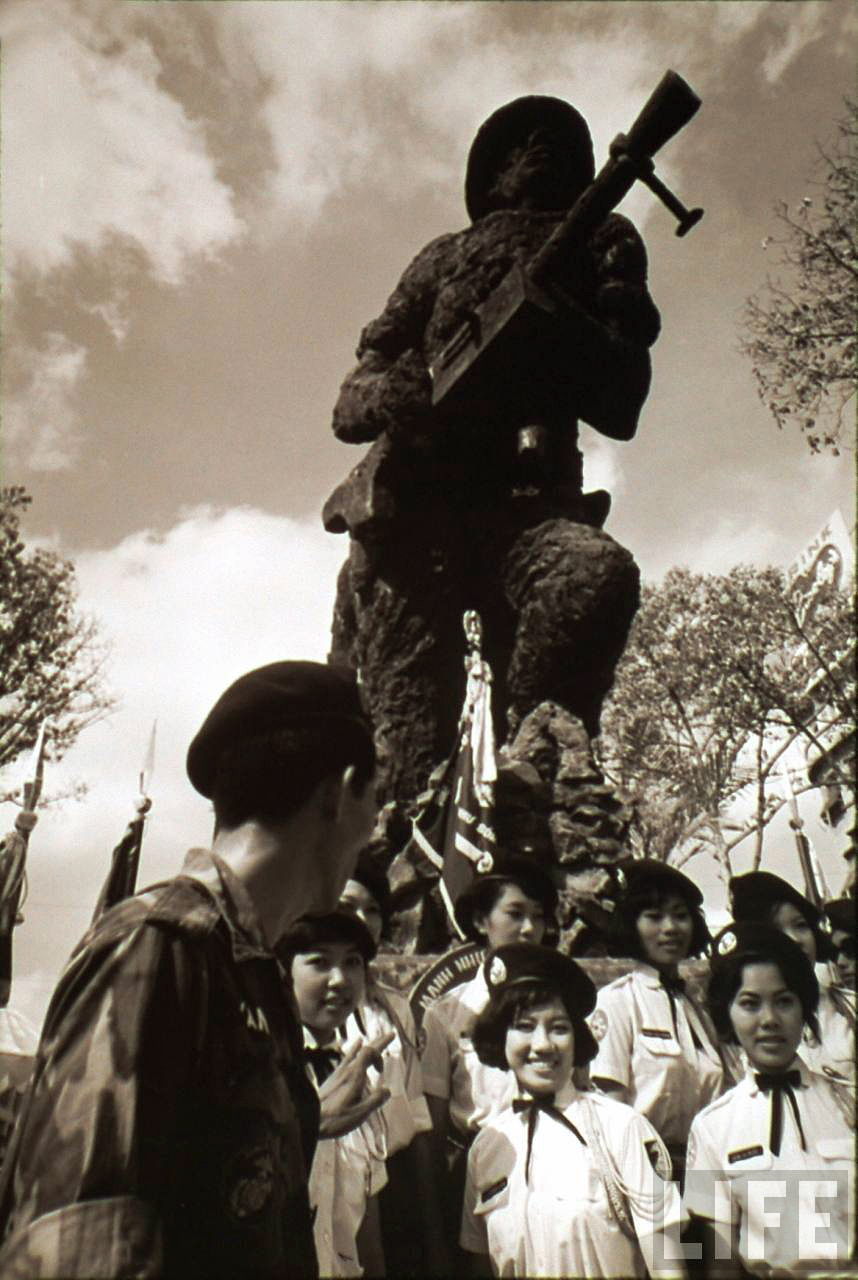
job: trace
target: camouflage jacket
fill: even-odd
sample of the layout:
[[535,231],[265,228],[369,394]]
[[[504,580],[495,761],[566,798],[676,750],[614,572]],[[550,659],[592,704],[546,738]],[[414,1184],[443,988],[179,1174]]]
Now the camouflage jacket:
[[0,1273],[5,1277],[254,1277],[314,1276],[317,1270],[306,1184],[318,1127],[318,1101],[304,1069],[300,1027],[282,967],[264,943],[250,898],[226,865],[207,851],[192,850],[179,876],[118,904],[94,924],[71,957],[49,1007],[31,1083],[11,1144],[0,1185],[0,1223],[6,1240],[0,1253]]

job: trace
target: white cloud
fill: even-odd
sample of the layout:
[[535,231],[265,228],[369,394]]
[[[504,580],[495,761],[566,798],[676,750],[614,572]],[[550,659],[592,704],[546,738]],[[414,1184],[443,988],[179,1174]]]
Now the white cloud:
[[3,414],[4,440],[12,460],[24,460],[33,471],[53,471],[67,469],[75,459],[80,437],[80,426],[76,403],[76,392],[86,370],[87,350],[60,333],[48,332],[40,347],[18,347],[13,355],[18,388],[7,395]]
[[601,488],[607,490],[615,499],[624,492],[626,486],[622,465],[621,446],[582,423],[579,427],[579,443],[583,454],[584,484],[585,491]]
[[173,284],[180,280],[190,258],[212,256],[242,233],[229,190],[218,177],[201,128],[159,82],[162,68],[152,46],[134,26],[149,6],[119,5],[93,0],[77,5],[70,0],[13,1],[5,8],[0,28],[3,39],[3,219],[5,268],[14,276],[16,270],[26,268],[44,274],[69,264],[77,246],[99,253],[117,236],[134,242],[158,279]]
[[[42,810],[31,839],[28,863],[29,894],[24,923],[16,932],[14,965],[29,1017],[41,1016],[58,970],[88,923],[114,847],[131,817],[138,780],[154,718],[158,723],[155,766],[150,789],[153,803],[145,837],[139,883],[150,883],[177,870],[186,847],[209,841],[211,822],[208,803],[194,793],[183,772],[186,747],[219,692],[247,669],[285,657],[325,660],[337,571],[344,551],[341,541],[308,524],[244,508],[222,512],[196,508],[163,536],[139,531],[107,551],[77,553],[64,548],[75,559],[82,609],[96,615],[112,648],[106,680],[120,699],[120,708],[110,718],[88,729],[62,763],[49,767],[44,790],[59,791],[76,779],[90,787],[84,800]],[[0,807],[0,826],[12,825],[15,810],[9,805]]]
[[824,26],[829,17],[827,0],[805,0],[801,5],[781,6],[782,30],[781,39],[768,51],[763,63],[763,73],[770,84],[777,82],[789,68],[796,56],[823,33]]

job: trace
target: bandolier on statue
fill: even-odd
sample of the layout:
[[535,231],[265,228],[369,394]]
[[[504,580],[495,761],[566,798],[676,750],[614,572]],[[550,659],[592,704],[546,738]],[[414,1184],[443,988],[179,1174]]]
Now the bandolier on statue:
[[[631,221],[611,210],[639,177],[680,216],[680,232],[696,221],[652,174],[652,154],[688,120],[700,102],[680,77],[669,72],[596,178],[590,129],[574,107],[555,97],[523,96],[498,109],[480,128],[469,153],[464,193],[471,226],[433,241],[409,265],[380,316],[366,326],[334,411],[333,432],[342,441],[375,443],[324,506],[324,527],[350,536],[349,555],[339,578],[331,659],[357,667],[375,727],[382,799],[404,812],[453,745],[464,686],[462,616],[476,609],[483,623],[483,655],[493,670],[495,732],[514,763],[497,785],[499,840],[556,863],[578,862],[589,835],[589,864],[615,860],[623,835],[619,809],[594,766],[588,749],[639,599],[639,573],[631,555],[602,529],[611,501],[606,491],[584,493],[576,424],[582,419],[612,439],[631,439],[650,384],[649,349],[659,333],[660,316],[648,292],[646,248]],[[585,784],[576,804],[587,811],[583,827],[568,810],[572,774]],[[518,815],[515,837],[502,830],[507,798]]]

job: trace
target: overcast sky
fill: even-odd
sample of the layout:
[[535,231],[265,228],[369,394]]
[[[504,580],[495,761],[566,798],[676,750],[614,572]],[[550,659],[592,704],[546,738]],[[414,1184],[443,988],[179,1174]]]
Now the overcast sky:
[[[46,780],[49,791],[77,779],[89,785],[86,800],[45,811],[31,839],[26,923],[16,931],[14,1004],[38,1021],[60,966],[88,921],[114,845],[129,817],[152,720],[158,719],[158,746],[140,883],[171,873],[189,844],[207,842],[211,815],[183,777],[183,751],[213,699],[242,670],[281,657],[325,658],[335,577],[346,544],[322,531],[318,514],[326,496],[361,455],[330,434],[331,410],[363,324],[378,313],[409,259],[433,236],[465,226],[462,167],[476,127],[495,107],[521,93],[552,93],[573,101],[590,121],[599,164],[668,66],[680,72],[704,100],[697,118],[659,155],[658,172],[688,204],[705,206],[704,222],[679,241],[669,214],[644,190],[622,206],[644,233],[664,331],[654,351],[654,383],[635,442],[616,445],[585,431],[586,480],[615,495],[607,530],[633,551],[649,581],[675,563],[715,572],[739,562],[787,564],[838,506],[852,527],[852,459],[811,458],[800,440],[780,433],[756,398],[749,365],[737,350],[743,300],[777,268],[764,239],[776,230],[772,205],[811,197],[816,142],[826,140],[854,79],[857,10],[848,0],[765,3],[555,0],[551,3],[291,1],[5,0],[0,15],[2,46],[2,211],[4,282],[4,483],[24,483],[34,498],[25,533],[76,561],[83,607],[98,617],[113,648],[107,678],[121,709],[90,731]],[[834,890],[842,879],[842,835],[820,840]],[[702,861],[698,873],[714,913],[723,909],[723,890]],[[767,851],[767,864],[793,857],[788,842]]]

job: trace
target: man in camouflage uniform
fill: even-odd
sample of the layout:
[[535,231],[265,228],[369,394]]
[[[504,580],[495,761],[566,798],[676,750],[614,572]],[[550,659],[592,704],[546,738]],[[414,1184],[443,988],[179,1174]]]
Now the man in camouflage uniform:
[[[5,1234],[0,1266],[3,1277],[230,1276],[313,1276],[317,1272],[306,1181],[319,1124],[318,1102],[305,1071],[297,1010],[272,946],[296,917],[333,908],[375,820],[373,743],[352,675],[316,663],[283,662],[256,670],[236,681],[216,703],[190,747],[187,772],[195,788],[215,803],[213,850],[192,850],[178,876],[119,904],[95,923],[74,952],[49,1007],[30,1090],[11,1144],[0,1188],[0,1218]],[[328,1082],[330,1134],[359,1122],[384,1094],[353,1106],[367,1063],[352,1057]]]

